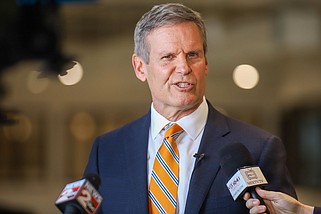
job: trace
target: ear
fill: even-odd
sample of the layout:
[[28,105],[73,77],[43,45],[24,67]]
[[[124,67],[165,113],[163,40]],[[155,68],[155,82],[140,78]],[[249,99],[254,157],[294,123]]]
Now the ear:
[[207,77],[208,74],[208,61],[206,55],[205,57],[205,66],[206,64],[205,73]]
[[138,56],[135,54],[133,54],[132,59],[132,63],[135,73],[136,77],[143,82],[145,82],[147,78],[146,74],[146,70],[145,63],[142,58]]

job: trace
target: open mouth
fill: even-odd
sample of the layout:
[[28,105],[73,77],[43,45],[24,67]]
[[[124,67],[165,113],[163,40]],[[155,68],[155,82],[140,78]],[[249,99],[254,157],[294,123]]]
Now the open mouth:
[[192,84],[185,82],[180,82],[175,84],[180,88],[187,88],[191,86]]

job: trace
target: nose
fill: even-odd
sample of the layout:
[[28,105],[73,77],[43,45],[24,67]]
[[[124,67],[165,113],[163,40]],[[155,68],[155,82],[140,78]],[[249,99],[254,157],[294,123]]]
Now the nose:
[[176,68],[177,72],[181,73],[181,74],[185,75],[189,74],[192,70],[187,57],[186,56],[182,56],[178,58]]

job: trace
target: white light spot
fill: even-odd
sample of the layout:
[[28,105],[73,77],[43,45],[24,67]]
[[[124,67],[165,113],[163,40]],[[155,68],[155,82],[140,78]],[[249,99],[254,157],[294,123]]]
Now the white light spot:
[[74,67],[68,70],[67,69],[67,74],[62,76],[60,75],[58,75],[60,82],[65,85],[72,85],[76,84],[81,80],[83,75],[83,71],[82,67],[79,62],[74,61],[76,64]]
[[236,85],[241,88],[244,89],[250,89],[254,88],[257,84],[259,80],[259,74],[256,68],[250,65],[246,64],[243,64],[236,67],[233,72],[233,79]]

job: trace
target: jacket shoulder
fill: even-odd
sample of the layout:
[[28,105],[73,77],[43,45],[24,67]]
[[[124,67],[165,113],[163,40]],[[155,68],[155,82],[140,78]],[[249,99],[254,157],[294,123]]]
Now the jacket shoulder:
[[150,115],[149,113],[135,120],[121,126],[115,129],[98,136],[96,140],[103,141],[115,141],[117,138],[117,141],[121,140],[125,138],[127,139],[133,137],[137,137],[137,135],[142,134],[145,132],[147,127],[147,131],[150,124]]

